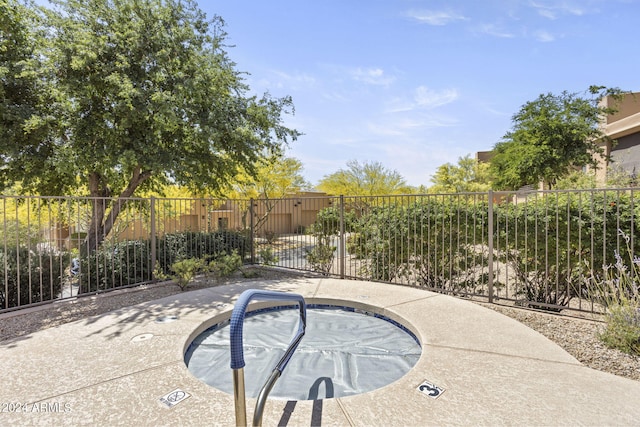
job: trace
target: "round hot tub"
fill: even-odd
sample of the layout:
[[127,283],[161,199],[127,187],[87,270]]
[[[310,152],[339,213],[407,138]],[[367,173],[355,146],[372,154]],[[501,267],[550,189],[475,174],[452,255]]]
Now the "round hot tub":
[[[307,308],[307,324],[306,333],[281,376],[268,397],[290,400],[312,400],[347,396],[371,391],[396,381],[404,375],[417,363],[422,351],[420,343],[413,333],[399,322],[371,311],[352,308],[345,305],[309,304]],[[261,309],[247,313],[244,322],[244,358],[246,362],[244,369],[246,396],[255,398],[288,346],[298,327],[298,311],[289,305]],[[229,394],[233,393],[232,375],[230,367],[230,326],[227,320],[211,327],[196,337],[187,348],[184,358],[190,372],[205,383]]]

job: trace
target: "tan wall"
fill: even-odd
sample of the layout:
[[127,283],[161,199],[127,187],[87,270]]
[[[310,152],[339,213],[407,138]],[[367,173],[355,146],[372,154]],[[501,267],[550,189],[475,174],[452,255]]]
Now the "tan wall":
[[608,116],[606,120],[607,124],[611,124],[612,123],[633,115],[640,112],[640,92],[636,92],[625,95],[623,99],[619,103],[614,100],[610,98],[606,100],[606,105],[614,107],[618,110],[615,114]]
[[[604,127],[604,131],[606,135],[615,140],[636,140],[636,135],[640,133],[640,92],[626,94],[619,103],[611,98],[608,98],[603,101],[603,105],[610,106],[619,109],[617,113],[607,116]],[[597,160],[598,164],[596,171],[596,181],[600,186],[606,182],[607,171],[612,165],[610,162],[608,165],[604,158],[598,156]],[[624,163],[623,158],[625,153],[613,153],[622,149],[634,151],[634,156],[637,149],[633,147],[612,146],[611,142],[604,145],[606,155],[610,155],[617,158],[617,163]]]
[[[171,200],[157,199],[156,206],[156,216],[160,222],[156,224],[156,235],[160,237],[167,233],[190,231],[213,231],[223,228],[234,230],[243,228],[248,225],[249,217],[247,211],[249,207],[247,201],[189,200]],[[310,193],[299,194],[291,198],[281,199],[270,213],[268,221],[262,228],[262,232],[267,231],[272,231],[278,234],[292,234],[298,232],[301,226],[305,228],[315,222],[317,212],[332,205],[332,199],[321,196],[325,193]],[[126,215],[120,217],[108,240],[114,239],[118,241],[131,240],[149,239],[151,232],[147,219],[133,219],[128,221]],[[68,228],[61,227],[54,232],[53,240],[57,241],[58,246],[67,248],[76,247],[78,242],[70,242]],[[253,204],[256,216],[264,215],[267,209],[263,201],[258,200]],[[243,224],[243,216],[247,223]]]
[[292,233],[292,213],[270,213],[268,223],[264,225],[265,232],[273,232],[277,234],[287,234]]
[[[298,232],[300,227],[306,228],[314,222],[318,211],[332,206],[332,199],[315,193],[300,193],[289,198],[283,199],[273,200],[269,202],[275,204],[269,213],[269,217],[268,221],[258,232],[272,231],[281,234],[290,234]],[[254,211],[256,216],[262,216],[269,210],[266,202],[258,200],[254,206]]]

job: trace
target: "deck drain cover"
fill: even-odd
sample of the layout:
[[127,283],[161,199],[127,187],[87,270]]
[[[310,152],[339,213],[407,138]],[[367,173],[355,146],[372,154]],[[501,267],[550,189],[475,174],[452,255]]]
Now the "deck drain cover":
[[160,317],[155,320],[156,323],[169,323],[178,320],[178,317],[174,315],[169,315],[171,316],[164,316]]
[[153,334],[149,333],[145,333],[133,337],[131,340],[132,343],[136,343],[148,340],[152,338],[153,336]]

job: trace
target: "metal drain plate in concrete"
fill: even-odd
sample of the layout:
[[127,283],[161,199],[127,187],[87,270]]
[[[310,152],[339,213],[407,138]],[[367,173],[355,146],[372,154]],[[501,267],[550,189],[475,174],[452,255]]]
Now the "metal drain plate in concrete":
[[144,333],[133,337],[131,340],[132,343],[136,343],[144,341],[151,339],[154,335],[150,333]]

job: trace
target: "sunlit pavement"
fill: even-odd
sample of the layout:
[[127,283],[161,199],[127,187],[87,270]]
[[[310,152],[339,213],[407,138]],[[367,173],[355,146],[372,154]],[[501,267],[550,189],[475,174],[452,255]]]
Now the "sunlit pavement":
[[[410,328],[422,343],[423,353],[415,367],[401,379],[380,389],[360,395],[315,401],[268,400],[262,425],[359,425],[363,426],[430,425],[637,425],[640,418],[640,382],[589,369],[545,337],[510,318],[467,301],[407,287],[361,281],[301,278],[282,281],[245,282],[183,293],[52,328],[1,343],[0,369],[5,380],[0,390],[0,425],[123,425],[127,426],[166,425],[235,425],[233,396],[205,385],[189,373],[184,362],[184,351],[195,335],[229,317],[234,302],[245,289],[254,288],[294,292],[303,295],[308,302],[347,305],[380,313]],[[255,400],[248,399],[247,412],[251,421]],[[430,393],[425,383],[439,388],[440,393]],[[219,375],[232,375],[229,368]]]

